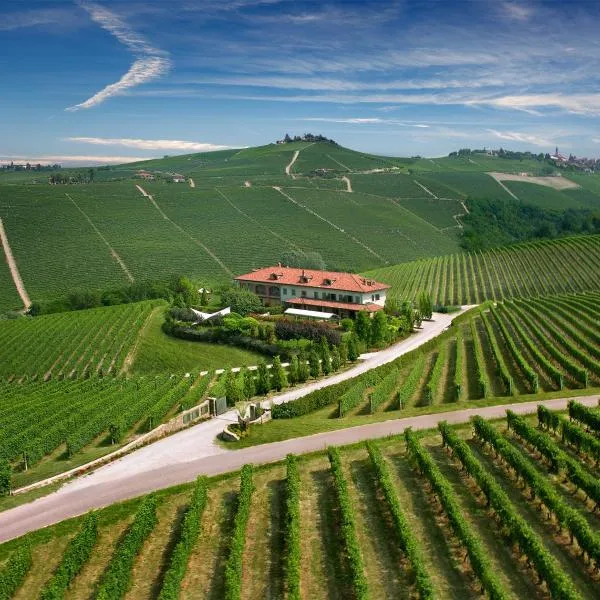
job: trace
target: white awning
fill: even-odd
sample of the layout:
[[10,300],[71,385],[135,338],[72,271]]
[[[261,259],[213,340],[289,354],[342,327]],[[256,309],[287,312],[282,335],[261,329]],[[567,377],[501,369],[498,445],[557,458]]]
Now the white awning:
[[332,318],[338,316],[333,313],[331,313],[316,311],[300,309],[293,308],[289,308],[284,311],[284,314],[294,316],[309,318],[315,318],[324,320],[328,320]]

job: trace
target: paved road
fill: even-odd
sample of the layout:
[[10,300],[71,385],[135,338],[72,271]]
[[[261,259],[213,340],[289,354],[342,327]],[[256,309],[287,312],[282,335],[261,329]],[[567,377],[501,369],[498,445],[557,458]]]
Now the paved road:
[[[155,490],[194,480],[199,475],[215,475],[236,470],[248,463],[261,464],[281,460],[289,453],[301,454],[323,449],[329,445],[343,445],[403,432],[409,426],[416,430],[432,428],[444,419],[451,423],[465,422],[476,413],[486,418],[498,418],[503,416],[507,407],[520,414],[535,412],[537,404],[542,404],[553,409],[565,409],[568,399],[556,399],[547,401],[510,404],[474,409],[467,409],[432,415],[425,415],[370,424],[226,452],[215,456],[192,459],[188,462],[165,465],[138,475],[134,474],[84,487],[66,486],[57,492],[28,504],[0,513],[0,543],[20,536],[26,533],[113,503],[138,496]],[[597,395],[578,398],[580,402],[594,407],[598,401]]]

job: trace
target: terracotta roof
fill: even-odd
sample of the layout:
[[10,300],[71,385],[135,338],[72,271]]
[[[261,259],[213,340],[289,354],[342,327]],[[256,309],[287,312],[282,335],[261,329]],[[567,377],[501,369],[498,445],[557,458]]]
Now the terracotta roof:
[[355,274],[277,266],[268,266],[234,278],[237,280],[268,284],[293,285],[316,288],[324,288],[351,292],[366,293],[388,289],[391,286]]
[[382,306],[372,303],[362,304],[331,301],[306,298],[294,298],[284,301],[288,304],[291,304],[299,306],[319,306],[325,308],[337,308],[352,311],[359,311],[376,312],[383,309]]

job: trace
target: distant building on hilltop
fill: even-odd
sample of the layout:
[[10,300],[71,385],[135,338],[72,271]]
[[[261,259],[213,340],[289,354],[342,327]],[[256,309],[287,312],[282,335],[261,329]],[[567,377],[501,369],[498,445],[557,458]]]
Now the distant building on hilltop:
[[174,174],[172,177],[172,181],[175,183],[185,183],[186,179],[185,176],[178,174]]
[[358,312],[365,311],[372,314],[384,308],[386,297],[386,293],[390,286],[356,274],[289,267],[279,265],[258,269],[235,278],[240,287],[247,289],[258,295],[266,306],[284,305],[288,307],[335,314],[343,318],[353,316]]
[[156,178],[155,177],[151,172],[140,170],[142,171],[138,171],[137,175],[141,178],[145,180],[152,181]]

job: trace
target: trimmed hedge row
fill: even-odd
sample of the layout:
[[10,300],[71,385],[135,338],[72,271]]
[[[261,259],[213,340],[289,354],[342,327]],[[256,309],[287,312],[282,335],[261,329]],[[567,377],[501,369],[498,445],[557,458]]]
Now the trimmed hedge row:
[[135,559],[141,549],[144,542],[156,525],[157,520],[156,513],[157,502],[155,495],[149,495],[142,502],[138,509],[133,522],[128,529],[126,534],[118,546],[101,581],[96,600],[117,600],[123,597],[128,590],[131,582],[131,570]]
[[447,362],[448,346],[446,342],[442,342],[439,347],[439,349],[429,380],[425,387],[425,393],[428,404],[431,405],[436,401],[440,400],[439,396],[443,393],[443,388],[440,384],[444,366]]
[[[545,581],[553,598],[560,600],[582,600],[571,580],[564,572],[560,564],[545,547],[540,539],[527,522],[519,513],[494,477],[490,475],[475,456],[465,441],[460,439],[446,423],[439,425],[444,444],[450,448],[454,456],[460,461],[469,477],[476,482],[486,499],[489,506],[507,532],[507,536],[512,543],[516,543],[534,566],[540,579]],[[474,421],[475,427],[479,424],[488,425],[483,419],[477,417]]]
[[255,488],[253,482],[253,469],[252,465],[248,464],[242,468],[240,478],[240,489],[237,508],[228,559],[225,566],[225,589],[224,596],[225,600],[239,600],[241,597],[243,554],[246,538],[247,525],[249,518],[252,495]]
[[514,394],[515,392],[513,379],[507,367],[503,356],[497,341],[496,336],[493,330],[486,314],[481,311],[481,318],[484,325],[495,360],[497,374],[503,383],[506,393],[510,396]]
[[375,471],[377,482],[382,491],[391,514],[395,533],[402,549],[410,562],[415,578],[416,587],[421,600],[429,600],[435,597],[433,584],[425,565],[422,550],[413,534],[412,527],[410,522],[403,511],[391,477],[389,468],[378,446],[372,442],[367,442],[366,446]]
[[563,472],[567,477],[578,489],[582,489],[596,504],[600,503],[600,481],[582,468],[580,464],[561,449],[548,434],[541,432],[527,423],[523,418],[508,410],[507,415],[508,427],[526,442],[540,452],[549,462],[553,471],[557,473]]
[[471,567],[491,600],[504,600],[510,597],[503,588],[493,570],[480,539],[473,531],[470,525],[463,516],[463,511],[458,502],[453,488],[450,483],[443,475],[429,454],[421,445],[412,430],[408,429],[405,433],[408,452],[417,464],[420,471],[427,479],[432,487],[433,492],[440,502],[455,534],[462,546],[466,549]]
[[286,458],[287,475],[286,480],[286,509],[285,520],[286,524],[285,533],[285,568],[287,595],[288,600],[300,600],[301,596],[300,591],[301,563],[300,545],[301,535],[300,512],[300,475],[297,456],[289,454]]
[[181,583],[185,575],[191,553],[199,535],[202,515],[206,506],[207,496],[207,480],[203,477],[198,477],[196,482],[191,501],[187,508],[184,518],[179,539],[169,559],[169,566],[165,574],[162,587],[159,596],[159,600],[177,600],[179,596]]
[[475,433],[480,439],[491,446],[502,458],[523,480],[535,498],[536,497],[554,514],[558,523],[569,531],[572,539],[576,539],[579,546],[596,564],[600,566],[600,537],[593,530],[579,512],[567,505],[546,477],[540,474],[531,461],[520,452],[502,436],[488,423],[479,417],[474,418]]
[[572,400],[568,402],[568,411],[569,417],[582,423],[595,433],[600,435],[600,411],[592,409],[575,401]]
[[31,548],[29,544],[25,544],[12,554],[7,563],[0,572],[0,600],[8,600],[12,597],[22,584],[32,565],[32,561]]
[[510,335],[505,324],[495,309],[491,307],[490,311],[494,318],[503,336],[504,341],[509,349],[518,366],[530,385],[533,393],[537,393],[539,386],[539,379],[537,374],[531,366],[525,359],[515,343],[513,336]]
[[305,415],[335,403],[338,401],[340,394],[342,394],[356,382],[356,377],[333,386],[328,386],[314,391],[296,400],[272,406],[272,419],[282,419],[293,418]]
[[364,571],[364,565],[357,537],[354,511],[347,488],[347,484],[343,473],[339,449],[335,447],[328,447],[328,454],[334,481],[336,496],[341,518],[341,531],[347,558],[349,563],[354,594],[356,600],[366,600],[368,596],[368,586]]
[[465,352],[462,328],[458,326],[455,340],[456,346],[456,353],[455,370],[453,378],[454,392],[455,401],[459,401],[463,399],[463,377],[465,361]]
[[45,585],[40,595],[40,600],[56,600],[64,598],[65,593],[72,581],[89,559],[97,540],[98,529],[97,524],[97,514],[91,513],[86,516],[81,529],[69,543],[57,568],[52,577]]
[[470,326],[472,337],[474,353],[477,380],[480,388],[479,397],[486,398],[489,396],[490,387],[485,367],[485,360],[483,350],[476,326],[475,319],[471,317]]
[[425,359],[424,354],[420,354],[415,363],[408,376],[401,386],[394,401],[393,406],[394,409],[403,409],[415,394],[424,372],[425,366]]
[[398,383],[399,377],[399,370],[395,368],[387,374],[376,387],[370,395],[370,413],[373,414],[379,407],[390,399]]

